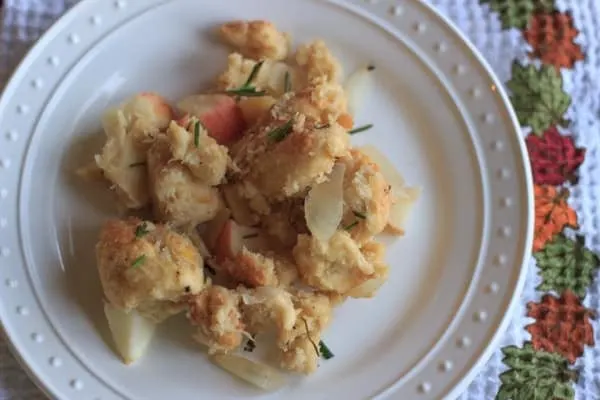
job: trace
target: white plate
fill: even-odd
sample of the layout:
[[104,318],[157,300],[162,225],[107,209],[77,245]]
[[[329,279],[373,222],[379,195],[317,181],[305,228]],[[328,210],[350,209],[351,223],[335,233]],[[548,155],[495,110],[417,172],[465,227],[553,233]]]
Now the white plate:
[[[12,346],[35,380],[52,396],[61,399],[200,399],[209,398],[362,399],[366,398],[433,399],[458,396],[488,356],[503,329],[523,283],[522,263],[532,241],[532,186],[524,149],[503,90],[483,61],[458,32],[428,6],[417,1],[249,0],[123,0],[115,1],[83,1],[59,21],[33,49],[15,73],[0,102],[2,133],[0,151],[0,229],[2,301],[1,319]],[[347,72],[368,61],[377,65],[376,94],[359,116],[357,124],[374,123],[375,129],[356,136],[356,144],[373,143],[388,154],[411,183],[422,185],[425,192],[409,222],[407,237],[394,242],[387,256],[392,266],[391,278],[373,301],[351,301],[340,309],[324,338],[337,357],[322,364],[317,373],[271,395],[262,395],[207,363],[189,337],[189,330],[183,323],[163,327],[142,363],[131,367],[123,366],[110,348],[93,251],[99,225],[110,213],[108,193],[80,184],[71,172],[98,149],[99,114],[105,107],[141,90],[157,90],[172,99],[201,89],[224,65],[227,52],[209,33],[217,23],[237,18],[261,18],[273,20],[297,40],[323,37],[344,62]]]

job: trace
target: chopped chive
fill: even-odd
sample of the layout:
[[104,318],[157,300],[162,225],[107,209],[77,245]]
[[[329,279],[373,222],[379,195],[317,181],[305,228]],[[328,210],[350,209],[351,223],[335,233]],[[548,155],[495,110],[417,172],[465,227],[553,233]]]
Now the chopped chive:
[[138,163],[133,163],[128,166],[132,168],[136,167],[145,166],[146,164],[146,162],[136,162]]
[[252,234],[247,234],[242,237],[244,239],[248,239],[255,238],[259,236],[257,233],[250,233]]
[[267,135],[269,139],[274,142],[279,142],[283,140],[292,132],[293,128],[293,118],[284,124],[271,130]]
[[291,91],[291,79],[289,71],[286,71],[284,79],[284,92],[286,93]]
[[146,222],[143,222],[143,223],[137,226],[136,229],[135,234],[136,238],[140,238],[144,236],[149,233]]
[[373,126],[373,124],[369,124],[367,125],[366,125],[352,129],[353,130],[348,131],[349,134],[354,134],[358,133],[371,129]]
[[315,129],[321,130],[319,129],[325,129],[330,128],[331,125],[328,123],[323,124],[315,125]]
[[146,255],[140,255],[132,262],[131,267],[132,268],[134,269],[140,267],[144,262],[146,258]]
[[366,215],[362,213],[355,211],[353,211],[353,214],[358,218],[362,219],[366,219]]
[[200,147],[199,146],[200,134],[200,121],[198,121],[195,123],[194,130],[194,143],[196,148]]
[[344,230],[349,231],[351,230],[359,224],[359,222],[358,221],[354,221],[354,222],[350,224],[345,227],[344,226]]
[[241,87],[243,88],[235,89],[231,89],[226,91],[227,94],[249,97],[258,97],[265,96],[266,92],[264,91],[257,91],[256,88],[252,87]]
[[323,341],[321,340],[319,343],[320,356],[326,360],[328,360],[334,357],[335,356]]
[[243,88],[249,88],[250,84],[255,78],[257,76],[260,69],[264,63],[264,60],[261,60],[254,66],[246,82],[245,83],[242,87]]
[[305,318],[302,318],[303,321],[305,326],[307,337],[313,346],[316,353],[320,356],[320,353],[319,348],[315,342],[313,340],[310,335],[308,324]]

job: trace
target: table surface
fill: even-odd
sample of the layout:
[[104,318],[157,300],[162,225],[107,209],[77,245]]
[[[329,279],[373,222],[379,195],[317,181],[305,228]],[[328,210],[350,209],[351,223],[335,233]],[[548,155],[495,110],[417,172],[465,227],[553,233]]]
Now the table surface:
[[[432,4],[455,23],[477,47],[512,93],[511,100],[519,118],[530,156],[536,188],[536,238],[522,300],[499,347],[461,398],[476,400],[494,398],[499,393],[506,399],[520,400],[557,398],[595,400],[600,398],[600,346],[594,346],[600,339],[597,322],[592,318],[600,306],[600,297],[597,273],[600,244],[600,218],[597,207],[600,192],[598,163],[600,159],[600,0],[544,0],[536,2],[541,8],[532,13],[534,0],[430,0]],[[29,47],[75,0],[0,0],[3,11],[2,35],[0,42],[0,88]],[[7,345],[0,339],[0,399],[44,399],[9,352]],[[560,109],[549,99],[562,93],[572,101],[567,110]],[[554,87],[541,77],[553,75],[563,78]],[[580,254],[588,254],[590,262],[582,263]],[[387,1],[391,4],[407,0]],[[525,73],[530,63],[532,71]]]

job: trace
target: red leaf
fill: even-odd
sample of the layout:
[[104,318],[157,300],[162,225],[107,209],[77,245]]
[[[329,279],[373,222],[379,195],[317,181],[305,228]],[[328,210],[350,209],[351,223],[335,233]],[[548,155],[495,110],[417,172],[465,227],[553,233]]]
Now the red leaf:
[[571,136],[562,136],[558,131],[556,127],[552,126],[540,136],[531,135],[526,138],[526,143],[529,153],[533,176],[535,184],[542,185],[561,185],[566,182],[576,183],[577,179],[577,170],[584,161],[586,149],[582,148],[576,148]]

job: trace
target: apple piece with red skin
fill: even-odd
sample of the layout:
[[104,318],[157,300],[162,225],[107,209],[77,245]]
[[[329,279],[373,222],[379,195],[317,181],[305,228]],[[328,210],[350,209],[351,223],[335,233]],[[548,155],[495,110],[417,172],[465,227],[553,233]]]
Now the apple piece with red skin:
[[217,238],[214,248],[214,253],[217,259],[217,262],[221,262],[226,259],[235,260],[245,246],[249,251],[259,251],[268,247],[264,236],[261,235],[256,228],[240,225],[232,219],[228,219],[223,225],[220,233]]
[[221,94],[200,94],[186,97],[177,103],[177,110],[184,115],[176,121],[183,127],[188,128],[189,122],[191,117],[197,117],[207,130],[209,135],[215,139],[220,144],[225,145],[229,145],[233,143],[243,136],[246,125],[242,112],[237,103],[232,97]]

